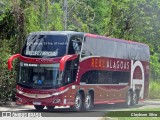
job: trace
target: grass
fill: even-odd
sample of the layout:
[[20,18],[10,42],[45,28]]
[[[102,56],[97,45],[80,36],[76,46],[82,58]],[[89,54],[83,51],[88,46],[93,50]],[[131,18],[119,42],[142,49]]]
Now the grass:
[[155,81],[151,81],[149,85],[149,98],[152,99],[160,99],[160,82]]
[[[148,109],[135,109],[127,111],[112,111],[108,113],[106,113],[102,119],[103,120],[160,120],[160,108],[148,108],[150,109],[146,108]],[[139,115],[147,115],[147,117],[135,117]],[[156,117],[157,116],[152,116],[154,115],[153,114],[158,116]],[[151,113],[153,113],[152,115],[151,117]],[[149,115],[150,113],[150,117]]]
[[106,118],[102,120],[160,120],[160,118],[156,117],[158,118],[153,117],[155,118],[151,117],[139,117],[141,118],[135,117],[130,118],[128,117],[121,117],[117,118]]
[[105,117],[107,118],[102,118],[102,120],[160,120],[160,118],[158,117],[121,117],[115,118],[111,118]]

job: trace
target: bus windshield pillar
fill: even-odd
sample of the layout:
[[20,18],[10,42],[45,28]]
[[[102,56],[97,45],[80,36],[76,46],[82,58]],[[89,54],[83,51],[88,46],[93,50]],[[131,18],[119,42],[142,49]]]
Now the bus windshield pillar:
[[62,58],[60,61],[60,71],[63,71],[65,69],[65,65],[67,61],[72,60],[77,58],[79,56],[76,54],[72,55],[66,55],[63,57]]
[[12,63],[12,62],[15,58],[19,58],[20,56],[20,54],[16,54],[12,56],[8,59],[8,69],[11,70],[13,68]]

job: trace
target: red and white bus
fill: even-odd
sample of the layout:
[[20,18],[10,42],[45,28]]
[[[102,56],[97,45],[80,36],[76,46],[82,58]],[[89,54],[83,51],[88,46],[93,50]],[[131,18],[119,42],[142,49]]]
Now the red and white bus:
[[12,67],[12,62],[14,58],[19,58],[19,77],[17,81],[16,94],[16,100],[17,104],[28,105],[34,105],[37,110],[43,110],[45,106],[50,110],[54,109],[55,106],[69,106],[76,111],[84,110],[88,110],[96,104],[124,103],[129,106],[137,104],[139,100],[143,100],[147,97],[148,93],[149,79],[149,59],[150,55],[148,46],[144,44],[135,42],[112,38],[91,34],[81,32],[67,31],[44,31],[38,32],[30,33],[27,38],[21,54],[17,54],[10,57],[8,61],[8,67],[11,71]]

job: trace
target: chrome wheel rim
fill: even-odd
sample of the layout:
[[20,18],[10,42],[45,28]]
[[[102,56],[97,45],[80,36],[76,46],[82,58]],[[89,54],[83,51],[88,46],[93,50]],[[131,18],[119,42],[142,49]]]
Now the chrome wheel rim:
[[75,105],[78,110],[81,106],[81,99],[78,95],[75,100]]
[[131,99],[130,94],[128,94],[128,98],[127,105],[130,106],[131,104]]
[[91,102],[91,96],[87,95],[85,100],[85,104],[87,109],[90,108]]
[[135,93],[133,96],[133,103],[136,104],[137,102],[137,95]]

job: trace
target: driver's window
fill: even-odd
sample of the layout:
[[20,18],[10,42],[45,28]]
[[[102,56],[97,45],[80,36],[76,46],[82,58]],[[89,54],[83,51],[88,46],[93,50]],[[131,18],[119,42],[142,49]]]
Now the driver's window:
[[82,36],[72,36],[70,40],[69,45],[68,54],[80,54],[81,50],[82,42],[82,38],[83,40]]

